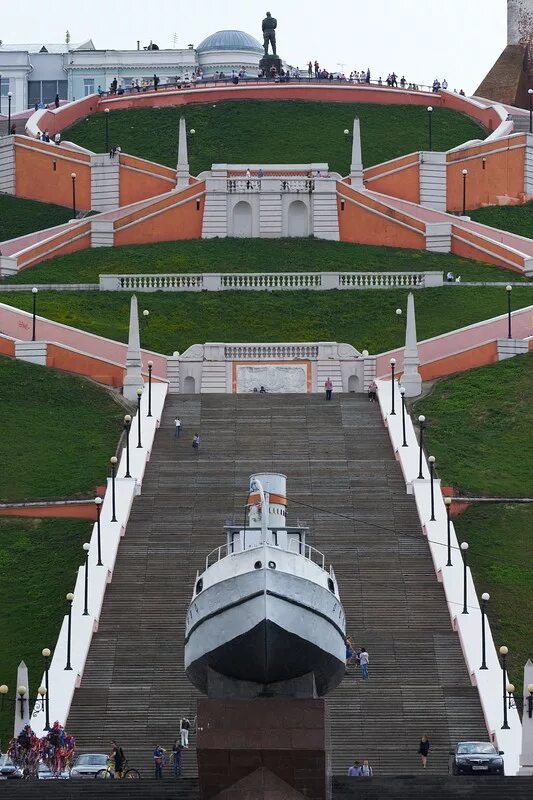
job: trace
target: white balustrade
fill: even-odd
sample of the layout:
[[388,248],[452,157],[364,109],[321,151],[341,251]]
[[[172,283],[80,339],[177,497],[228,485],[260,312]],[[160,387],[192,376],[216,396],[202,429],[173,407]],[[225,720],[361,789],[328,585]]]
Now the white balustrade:
[[443,274],[438,272],[293,272],[257,273],[137,274],[100,275],[99,288],[103,291],[179,291],[183,292],[239,290],[246,291],[279,291],[312,290],[324,291],[334,289],[346,290],[367,289],[395,289],[399,288],[412,289],[443,285]]
[[224,358],[231,360],[267,360],[316,359],[318,356],[318,345],[292,344],[245,345],[237,344],[235,345],[229,345],[224,347]]

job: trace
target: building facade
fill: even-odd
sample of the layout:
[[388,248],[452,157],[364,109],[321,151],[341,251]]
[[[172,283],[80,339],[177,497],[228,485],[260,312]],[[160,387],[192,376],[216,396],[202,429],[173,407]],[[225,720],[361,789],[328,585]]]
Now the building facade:
[[0,45],[0,114],[7,114],[8,93],[11,93],[11,114],[28,110],[40,103],[48,104],[53,102],[58,93],[60,100],[76,100],[99,91],[107,91],[112,81],[116,78],[118,88],[126,90],[134,84],[152,83],[154,74],[158,76],[161,86],[181,80],[209,78],[221,73],[227,77],[244,70],[250,76],[256,76],[263,48],[255,38],[243,31],[225,30],[210,35],[195,48],[191,45],[185,49],[159,49],[153,45],[142,49],[139,42],[134,50],[98,50],[90,39],[80,44],[42,44]]

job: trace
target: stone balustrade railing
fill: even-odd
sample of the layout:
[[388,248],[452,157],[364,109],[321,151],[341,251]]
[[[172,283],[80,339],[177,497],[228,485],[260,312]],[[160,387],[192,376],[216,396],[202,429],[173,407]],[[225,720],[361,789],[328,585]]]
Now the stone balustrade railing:
[[163,291],[219,291],[232,290],[259,291],[357,289],[386,289],[405,288],[410,289],[434,287],[443,285],[443,274],[438,272],[306,272],[288,273],[224,273],[172,274],[134,274],[100,275],[99,288],[103,291],[142,291],[146,292]]
[[319,351],[319,346],[310,344],[270,344],[264,345],[256,344],[246,345],[242,344],[228,345],[224,347],[224,358],[232,360],[268,360],[317,359]]

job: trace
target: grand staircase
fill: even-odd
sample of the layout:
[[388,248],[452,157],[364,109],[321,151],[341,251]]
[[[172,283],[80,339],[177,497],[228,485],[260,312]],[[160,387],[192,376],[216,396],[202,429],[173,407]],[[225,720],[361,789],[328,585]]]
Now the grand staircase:
[[[98,631],[94,636],[81,686],[76,692],[68,723],[81,751],[109,751],[113,737],[124,746],[130,765],[151,776],[153,748],[159,744],[170,749],[182,714],[194,720],[197,695],[183,671],[184,620],[197,569],[201,569],[207,553],[223,542],[222,526],[228,518],[242,521],[249,476],[254,471],[279,470],[288,476],[289,522],[307,522],[311,528],[310,544],[325,552],[338,577],[350,635],[370,653],[370,681],[363,682],[353,669],[329,699],[333,773],[343,775],[354,759],[369,758],[377,776],[421,772],[417,750],[420,736],[426,732],[432,742],[427,774],[446,774],[448,767],[448,750],[459,739],[488,738],[475,688],[471,688],[456,634],[452,632],[442,589],[436,579],[426,541],[421,533],[413,499],[407,494],[376,405],[368,403],[363,395],[334,395],[331,403],[316,395],[180,395],[169,397],[145,476],[142,495],[136,499],[125,536],[121,543],[112,583],[108,586]],[[184,779],[196,777],[195,734],[193,730],[190,749],[183,754]],[[184,425],[181,439],[175,439],[173,420],[178,413]],[[199,456],[190,445],[196,431],[203,437]]]

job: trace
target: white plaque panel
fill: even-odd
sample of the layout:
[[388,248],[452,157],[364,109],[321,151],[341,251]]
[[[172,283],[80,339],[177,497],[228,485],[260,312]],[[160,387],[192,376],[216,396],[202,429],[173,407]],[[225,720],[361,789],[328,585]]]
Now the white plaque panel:
[[269,393],[307,393],[307,365],[260,364],[262,365],[237,365],[237,393],[253,392],[255,387],[258,391],[262,385]]

